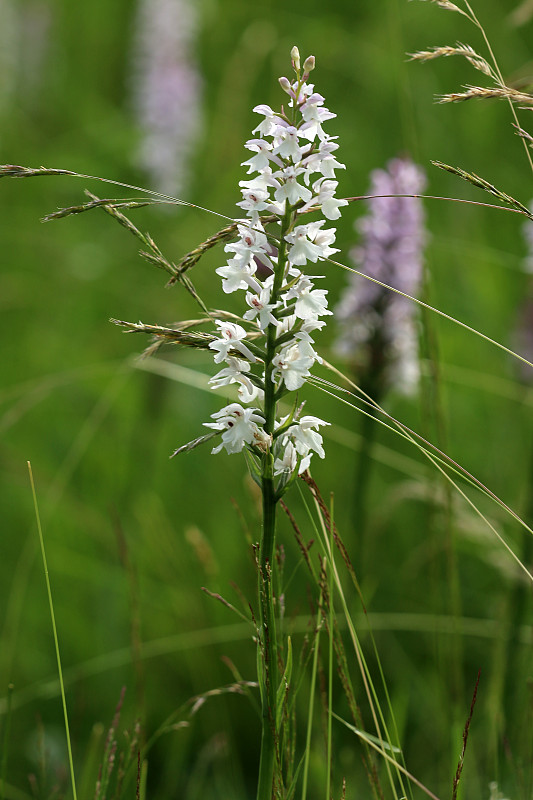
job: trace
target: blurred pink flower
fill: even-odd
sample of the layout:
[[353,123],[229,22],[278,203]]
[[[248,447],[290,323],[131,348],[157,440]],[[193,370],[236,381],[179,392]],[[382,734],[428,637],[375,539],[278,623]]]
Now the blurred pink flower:
[[[357,274],[352,273],[335,311],[340,328],[337,350],[339,354],[349,359],[378,393],[391,386],[404,393],[411,393],[417,385],[419,373],[416,321],[417,312],[416,305],[409,299]],[[373,170],[369,195],[377,195],[368,201],[368,213],[355,224],[361,236],[360,245],[351,252],[352,260],[359,271],[406,294],[417,297],[422,276],[422,255],[426,234],[424,230],[424,214],[421,201],[417,197],[385,196],[420,194],[426,183],[424,172],[409,160],[396,158],[390,161],[385,169]]]
[[149,175],[152,187],[162,193],[178,197],[186,188],[190,173],[190,162],[202,128],[201,98],[202,92],[202,81],[195,62],[194,53],[198,22],[195,0],[140,0],[137,13],[133,60],[133,106],[142,134],[142,138],[137,155],[137,163]]

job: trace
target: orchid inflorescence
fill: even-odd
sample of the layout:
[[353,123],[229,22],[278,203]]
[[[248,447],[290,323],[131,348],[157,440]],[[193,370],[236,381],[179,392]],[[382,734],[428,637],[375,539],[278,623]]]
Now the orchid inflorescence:
[[340,332],[336,348],[338,354],[350,360],[354,366],[360,383],[373,384],[373,395],[380,395],[391,387],[405,394],[412,394],[417,386],[419,375],[418,342],[416,307],[410,298],[419,294],[423,271],[423,250],[427,237],[424,225],[424,211],[419,196],[427,182],[424,171],[406,157],[392,159],[385,168],[372,171],[367,214],[357,221],[356,228],[360,235],[360,244],[349,253],[358,270],[350,274],[349,281],[335,310]]
[[189,163],[202,126],[202,80],[194,55],[197,31],[199,24],[199,5],[192,0],[139,0],[136,11],[134,44],[131,68],[132,109],[139,127],[140,138],[136,161],[138,166],[147,173],[154,188],[168,195],[182,194],[190,177]]
[[[308,468],[313,453],[325,457],[319,427],[330,424],[314,416],[302,415],[295,401],[292,413],[277,419],[277,403],[286,393],[298,391],[306,381],[314,364],[322,361],[314,348],[313,334],[326,324],[321,318],[332,313],[327,307],[327,291],[314,286],[315,277],[311,278],[301,270],[306,264],[330,257],[334,252],[335,228],[324,228],[325,221],[340,218],[340,208],[348,201],[336,198],[335,170],[344,166],[335,159],[336,139],[323,131],[323,123],[336,116],[324,106],[324,99],[307,80],[316,60],[311,55],[301,67],[298,49],[294,46],[291,55],[296,78],[292,83],[285,76],[278,81],[289,97],[288,108],[275,113],[268,105],[258,105],[253,110],[264,118],[253,131],[260,138],[252,138],[244,145],[253,155],[243,163],[252,176],[240,182],[242,199],[237,205],[246,212],[246,219],[238,220],[238,240],[225,245],[228,262],[217,270],[225,293],[244,291],[247,308],[239,322],[215,319],[218,337],[208,345],[214,352],[215,364],[226,364],[209,382],[214,389],[237,383],[239,403],[234,401],[214,414],[206,426],[221,434],[222,442],[211,451],[240,452],[245,448],[259,458],[271,458],[272,474],[279,477],[278,494],[294,478]],[[301,218],[319,210],[326,219],[304,222]],[[264,228],[272,222],[272,214],[278,227],[275,237]]]

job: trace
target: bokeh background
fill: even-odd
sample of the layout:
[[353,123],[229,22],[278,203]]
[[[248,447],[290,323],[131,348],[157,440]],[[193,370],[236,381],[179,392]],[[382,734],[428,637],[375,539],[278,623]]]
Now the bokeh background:
[[[1,432],[0,695],[14,684],[6,797],[19,800],[32,794],[28,774],[37,774],[38,797],[50,797],[56,784],[66,787],[66,755],[53,645],[27,469],[31,460],[41,507],[70,710],[74,754],[86,796],[91,796],[105,727],[125,685],[124,727],[140,715],[148,738],[191,697],[233,681],[228,658],[246,680],[255,677],[255,651],[246,624],[200,590],[203,585],[240,605],[240,594],[253,599],[255,582],[250,546],[259,527],[258,500],[241,459],[199,449],[169,461],[171,451],[198,434],[221,400],[204,389],[213,364],[203,353],[169,349],[152,364],[134,360],[146,342],[109,324],[109,317],[165,325],[198,313],[180,287],[165,288],[165,275],[138,257],[137,241],[99,210],[46,225],[38,221],[51,210],[83,202],[85,187],[105,197],[139,196],[139,192],[61,176],[0,183]],[[483,78],[461,59],[411,64],[405,53],[463,40],[486,54],[480,34],[466,19],[428,2],[311,0],[297,6],[277,0],[138,1],[0,0],[0,162],[63,168],[169,192],[206,209],[234,217],[246,141],[257,121],[253,105],[283,100],[276,78],[288,73],[291,45],[317,57],[315,84],[338,117],[328,128],[340,137],[340,195],[364,195],[371,170],[404,153],[428,171],[428,193],[490,202],[490,197],[430,165],[432,158],[476,172],[527,204],[533,193],[531,172],[504,101],[435,105],[434,96]],[[522,575],[495,536],[409,445],[385,430],[378,432],[369,484],[367,529],[362,547],[352,505],[361,420],[357,412],[309,388],[307,411],[334,423],[326,441],[327,459],[312,466],[325,497],[335,491],[335,517],[355,565],[374,626],[408,767],[440,797],[449,793],[478,669],[481,677],[464,773],[465,797],[531,797],[531,602]],[[532,444],[531,403],[527,377],[503,351],[432,313],[419,313],[423,376],[418,395],[406,398],[391,390],[384,403],[388,411],[441,447],[520,514],[530,516]],[[522,217],[481,207],[427,200],[426,300],[507,346],[516,347],[516,329],[529,288]],[[223,695],[210,699],[185,727],[163,733],[149,758],[149,788],[152,797],[253,797],[259,724],[246,698]],[[476,8],[507,81],[523,89],[531,83],[533,18],[526,3],[486,0]],[[131,212],[169,258],[176,260],[225,224],[202,209],[171,207]],[[367,796],[357,740],[340,727],[335,732],[335,786],[347,775],[349,796]],[[525,539],[513,518],[466,486],[466,490],[519,556]],[[202,260],[191,276],[208,306],[220,307],[219,250]],[[357,241],[353,225],[365,205],[352,203],[337,226],[342,262]],[[305,572],[299,570],[291,589],[295,617],[307,611]],[[347,281],[343,269],[324,267],[332,306]],[[279,531],[289,559],[299,559],[289,526],[283,521]],[[322,352],[333,361],[334,323],[321,337]],[[318,788],[324,768],[317,754],[313,768]],[[301,512],[301,497],[293,490],[290,507]],[[44,736],[47,764],[43,769],[39,742]],[[358,599],[350,594],[354,615],[361,611]],[[531,111],[520,118],[527,129]]]

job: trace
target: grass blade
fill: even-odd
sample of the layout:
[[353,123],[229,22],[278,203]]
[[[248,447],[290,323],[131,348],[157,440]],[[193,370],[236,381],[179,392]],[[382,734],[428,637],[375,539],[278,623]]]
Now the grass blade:
[[59,644],[52,597],[51,588],[48,570],[42,529],[35,487],[31,465],[31,462],[27,462],[33,498],[34,508],[38,531],[42,557],[50,611],[59,677],[65,726],[72,791],[74,800],[77,800],[76,786],[73,761],[66,700],[64,686]]

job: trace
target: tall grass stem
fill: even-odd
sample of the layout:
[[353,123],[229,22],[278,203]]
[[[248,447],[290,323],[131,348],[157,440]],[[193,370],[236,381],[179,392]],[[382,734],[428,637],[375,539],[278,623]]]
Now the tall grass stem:
[[306,741],[304,761],[302,785],[302,800],[307,800],[307,791],[309,764],[309,758],[311,747],[311,743],[314,701],[315,694],[316,680],[318,669],[318,661],[320,630],[322,614],[320,606],[317,612],[316,629],[311,677],[307,724]]
[[57,662],[64,718],[72,791],[74,800],[77,800],[76,786],[71,743],[68,716],[61,661],[59,643],[49,576],[44,541],[31,463],[27,462],[33,498],[34,508],[38,531],[49,604]]

